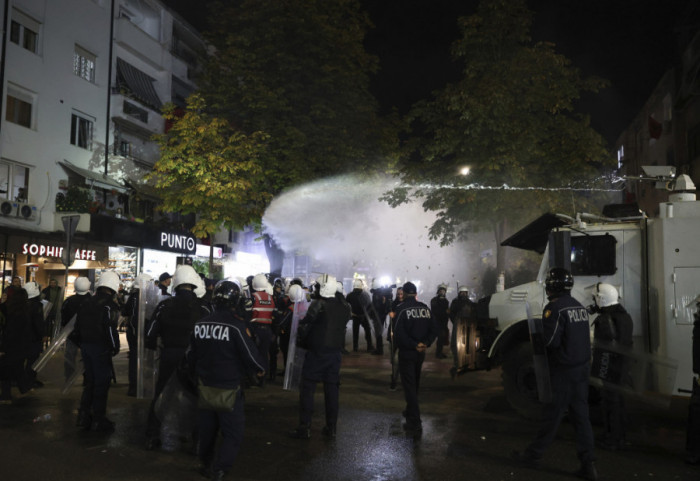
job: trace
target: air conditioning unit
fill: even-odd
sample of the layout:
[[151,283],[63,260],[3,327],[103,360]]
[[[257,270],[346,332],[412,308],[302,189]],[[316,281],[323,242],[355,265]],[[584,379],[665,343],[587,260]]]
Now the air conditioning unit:
[[37,207],[33,205],[24,203],[19,203],[17,209],[17,217],[27,220],[35,220],[37,215]]
[[4,216],[16,216],[17,212],[17,203],[9,200],[5,200],[0,203],[0,214]]

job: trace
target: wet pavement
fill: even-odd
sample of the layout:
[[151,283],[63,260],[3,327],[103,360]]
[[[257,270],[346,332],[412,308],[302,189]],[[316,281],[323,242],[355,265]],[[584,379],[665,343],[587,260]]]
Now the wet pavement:
[[[538,471],[518,466],[508,459],[510,451],[525,447],[538,426],[520,417],[509,406],[500,387],[500,370],[467,373],[453,381],[448,374],[452,359],[436,360],[431,351],[424,368],[420,398],[424,429],[421,437],[406,434],[402,428],[403,392],[389,390],[390,361],[387,355],[380,357],[361,352],[344,356],[341,373],[340,414],[337,439],[329,441],[320,434],[324,423],[322,387],[318,386],[311,440],[290,439],[286,433],[298,425],[297,393],[281,390],[281,377],[266,387],[246,390],[246,428],[243,446],[229,480],[313,480],[398,481],[479,479],[484,480],[554,480],[575,479],[570,473],[578,467],[572,428],[565,422]],[[0,480],[174,480],[201,480],[190,442],[175,435],[164,435],[162,450],[145,451],[145,421],[150,401],[126,397],[126,351],[114,358],[118,382],[109,392],[108,416],[117,423],[116,432],[108,435],[81,431],[74,426],[81,388],[77,385],[62,395],[61,361],[56,356],[39,376],[46,385],[8,405],[0,405]],[[630,406],[629,448],[617,452],[597,451],[600,479],[635,480],[699,480],[700,468],[683,464],[687,401],[678,398],[667,409],[633,401]],[[52,419],[36,422],[32,420],[48,413]],[[597,435],[602,431],[600,425],[593,425]]]

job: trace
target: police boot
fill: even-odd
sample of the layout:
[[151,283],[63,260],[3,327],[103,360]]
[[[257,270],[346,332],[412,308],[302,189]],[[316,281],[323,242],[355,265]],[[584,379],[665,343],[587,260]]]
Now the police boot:
[[296,429],[292,430],[289,434],[290,437],[297,439],[310,439],[311,435],[310,430],[310,425],[300,424]]
[[591,460],[587,462],[583,462],[579,470],[577,470],[574,474],[579,477],[588,481],[597,481],[599,478],[595,465]]
[[323,435],[330,439],[335,439],[336,437],[336,425],[334,424],[328,424],[323,428],[322,433]]

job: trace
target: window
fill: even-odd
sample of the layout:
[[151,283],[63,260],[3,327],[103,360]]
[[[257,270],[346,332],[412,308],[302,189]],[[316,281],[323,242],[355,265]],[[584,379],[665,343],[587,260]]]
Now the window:
[[81,114],[73,113],[71,117],[71,138],[70,140],[71,144],[89,150],[93,149],[92,148],[93,129],[95,118],[90,118]]
[[31,93],[22,89],[19,87],[8,84],[6,100],[6,120],[13,123],[32,129],[32,115],[34,100],[35,96]]
[[38,53],[38,36],[41,24],[25,14],[14,8],[12,9],[12,17],[10,29],[10,41],[34,53]]
[[3,159],[0,162],[0,198],[14,201],[27,202],[28,198],[29,176],[29,168],[19,164]]
[[96,58],[95,55],[88,52],[77,45],[74,46],[73,67],[74,74],[92,83],[95,83],[95,62]]
[[124,113],[141,121],[148,124],[148,112],[144,109],[143,109],[128,101],[124,101],[123,108]]
[[594,275],[598,276],[607,275],[613,275],[617,271],[616,264],[616,240],[612,235],[606,234],[607,235],[571,237],[571,272],[574,276],[581,275]]
[[116,155],[120,155],[124,157],[129,157],[131,154],[131,143],[125,140],[119,140],[117,145],[116,146],[115,153]]

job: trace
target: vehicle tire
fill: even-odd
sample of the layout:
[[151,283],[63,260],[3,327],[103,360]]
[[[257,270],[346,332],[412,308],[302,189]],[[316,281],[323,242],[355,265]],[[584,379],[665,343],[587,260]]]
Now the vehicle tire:
[[543,405],[538,399],[536,378],[533,363],[533,353],[531,343],[522,341],[507,352],[502,365],[502,381],[506,397],[509,403],[519,414],[528,419],[535,420],[541,419]]

